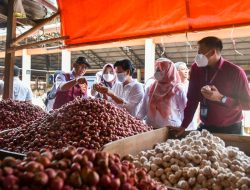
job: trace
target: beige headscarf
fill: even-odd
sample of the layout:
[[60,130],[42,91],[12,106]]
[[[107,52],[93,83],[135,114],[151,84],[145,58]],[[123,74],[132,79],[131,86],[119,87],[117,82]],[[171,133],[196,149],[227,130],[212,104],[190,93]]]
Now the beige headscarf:
[[156,116],[156,111],[158,111],[163,117],[167,117],[170,113],[170,102],[171,98],[179,89],[179,84],[181,81],[176,68],[175,67],[174,63],[170,60],[165,58],[161,58],[155,61],[155,67],[159,69],[164,75],[160,81],[155,81],[150,87],[149,91],[149,95],[148,114],[152,117]]

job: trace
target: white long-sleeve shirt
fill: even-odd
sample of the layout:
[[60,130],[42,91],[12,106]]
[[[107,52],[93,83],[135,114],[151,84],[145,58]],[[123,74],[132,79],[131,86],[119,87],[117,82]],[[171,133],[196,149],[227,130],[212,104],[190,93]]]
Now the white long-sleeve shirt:
[[180,127],[184,116],[184,111],[186,104],[186,97],[185,92],[182,88],[178,93],[171,97],[170,114],[167,118],[163,117],[157,110],[155,117],[151,117],[148,113],[149,93],[149,88],[147,88],[139,111],[137,115],[137,118],[143,120],[141,119],[145,119],[147,124],[153,126],[154,128],[158,128],[167,126]]
[[[192,130],[196,130],[198,126],[199,111],[199,107],[198,107],[193,118],[193,119],[187,128],[186,131]],[[186,97],[187,95],[189,85],[189,81],[184,82],[186,83],[181,83],[181,86],[183,87]]]
[[180,83],[180,84],[183,89],[185,93],[186,94],[187,94],[189,85],[189,81],[187,79],[184,83]]
[[[20,77],[14,77],[13,80],[13,100],[24,101],[31,101],[32,99],[33,94],[32,93],[31,88],[22,82],[19,78]],[[0,95],[4,94],[3,93],[4,87],[4,82],[2,81],[0,81]]]
[[14,100],[25,101],[31,101],[32,99],[33,94],[32,93],[31,88],[22,82],[19,78],[20,77],[14,77],[13,82],[13,98]]
[[117,104],[117,106],[125,108],[132,116],[136,116],[137,113],[139,108],[139,105],[143,98],[144,94],[144,90],[142,84],[134,80],[128,84],[124,86],[123,87],[123,83],[117,82],[115,84],[112,89],[113,93],[124,101],[124,103],[123,105]]
[[[56,90],[59,90],[61,86],[67,82],[65,75],[65,74],[66,73],[62,72],[58,74],[55,80]],[[73,73],[73,71],[71,71],[70,74],[70,80],[76,79],[75,78],[75,77]]]

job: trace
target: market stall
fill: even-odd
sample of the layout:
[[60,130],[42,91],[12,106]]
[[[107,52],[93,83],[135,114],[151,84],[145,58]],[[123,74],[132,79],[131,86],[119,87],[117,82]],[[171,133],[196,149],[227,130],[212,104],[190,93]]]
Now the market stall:
[[[238,135],[220,134],[211,134],[205,130],[201,132],[195,131],[187,132],[185,138],[172,140],[167,128],[162,128],[157,130],[148,132],[123,139],[108,144],[104,146],[103,151],[111,153],[119,153],[125,160],[129,160],[135,164],[138,168],[145,168],[147,172],[152,177],[168,186],[172,186],[184,189],[201,189],[199,188],[215,189],[236,188],[245,189],[249,188],[249,158],[250,152],[249,148],[250,138]],[[238,175],[240,173],[243,175]]]

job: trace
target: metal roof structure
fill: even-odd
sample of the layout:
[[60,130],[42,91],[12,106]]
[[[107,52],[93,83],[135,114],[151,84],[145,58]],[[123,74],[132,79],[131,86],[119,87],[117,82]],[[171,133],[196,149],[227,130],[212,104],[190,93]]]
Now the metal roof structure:
[[[93,49],[78,51],[72,51],[71,56],[72,63],[79,56],[85,56],[89,61],[91,65],[92,69],[101,69],[105,64],[109,63],[113,63],[118,60],[122,59],[127,58],[133,61],[134,65],[137,69],[144,69],[145,57],[145,46],[128,46],[124,47],[110,48],[97,49]],[[224,48],[222,53],[224,58],[242,67],[246,72],[249,80],[250,78],[250,37],[245,37],[243,38],[238,38],[234,39],[236,43],[234,46],[232,39],[223,39]],[[189,43],[184,42],[161,44],[156,44],[156,48],[155,55],[156,59],[162,57],[166,57],[170,59],[174,62],[182,61],[187,63],[190,66],[193,62],[193,60],[197,52],[196,47],[197,41],[193,41]],[[50,71],[61,70],[61,53],[55,53],[57,54],[32,55],[31,67],[32,71],[32,78],[36,77],[36,75],[44,79],[45,80],[46,73]],[[21,57],[16,57],[16,64],[21,67],[22,61]],[[3,67],[4,63],[4,59],[0,59],[0,67]]]
[[[89,61],[93,69],[100,69],[107,63],[113,63],[117,60],[125,58],[130,58],[133,62],[135,67],[143,70],[145,61],[145,48],[142,44],[138,46],[127,46],[107,48],[97,49],[90,49],[78,51],[72,51],[71,59],[72,63],[78,56],[85,56]],[[175,62],[180,61],[186,62],[191,65],[196,54],[196,41],[192,41],[188,44],[187,42],[159,43],[156,44],[155,58],[166,57]],[[223,56],[230,61],[242,67],[246,72],[250,80],[250,37],[243,37],[241,38],[235,38],[236,45],[235,46],[231,38],[223,39],[224,46]],[[52,54],[32,55],[31,68],[32,78],[38,76],[45,80],[46,73],[61,69],[61,52]],[[28,17],[24,19],[17,19],[17,24],[19,28],[28,25],[32,26],[39,23],[42,19],[50,17],[53,11],[40,2],[43,0],[23,0],[23,6]],[[60,30],[51,33],[47,36],[43,35],[44,27],[41,31],[42,35],[34,35],[29,37],[25,40],[20,41],[18,45],[22,45],[42,40],[60,36]],[[7,17],[7,6],[8,0],[2,0],[0,3],[0,28],[6,27]],[[46,48],[61,45],[61,42],[57,42],[44,45],[39,45],[32,48],[42,47]],[[5,39],[0,37],[0,51],[5,51]],[[16,57],[16,64],[21,67],[22,63],[21,57]],[[0,73],[2,72],[4,64],[4,60],[0,58]]]
[[[23,7],[25,11],[27,18],[18,18],[17,21],[17,25],[19,26],[30,25],[32,26],[38,24],[41,19],[43,19],[52,13],[47,8],[37,1],[31,0],[23,0],[22,3],[23,3]],[[7,25],[7,10],[8,0],[1,0],[0,3],[0,28],[5,28]]]

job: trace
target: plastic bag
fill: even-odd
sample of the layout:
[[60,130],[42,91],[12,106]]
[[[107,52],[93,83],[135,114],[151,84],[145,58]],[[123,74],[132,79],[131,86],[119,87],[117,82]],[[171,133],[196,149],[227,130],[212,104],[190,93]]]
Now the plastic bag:
[[17,18],[26,18],[26,14],[22,3],[22,0],[15,0],[14,5],[14,16]]

